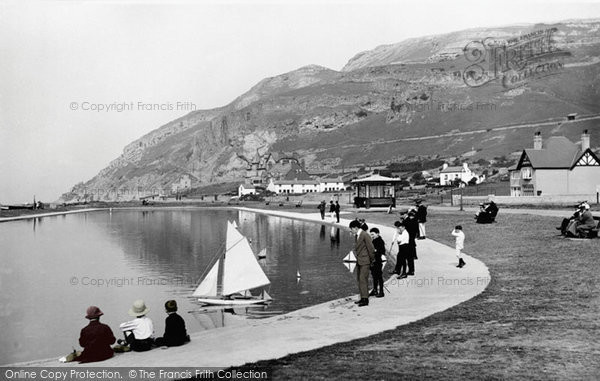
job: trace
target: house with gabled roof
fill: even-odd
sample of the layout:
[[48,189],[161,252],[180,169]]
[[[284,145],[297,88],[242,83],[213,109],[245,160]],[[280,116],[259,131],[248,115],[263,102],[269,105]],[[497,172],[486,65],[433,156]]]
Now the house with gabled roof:
[[537,132],[534,136],[533,148],[524,149],[517,164],[510,172],[511,196],[573,195],[586,195],[595,194],[600,186],[600,161],[595,153],[590,149],[590,135],[586,129],[581,136],[581,145],[576,144],[563,136],[552,136],[543,143],[541,133]]
[[446,186],[453,185],[454,181],[460,179],[461,183],[467,184],[474,178],[476,178],[476,183],[479,184],[485,180],[485,176],[481,175],[481,176],[476,175],[468,166],[468,163],[465,163],[461,166],[448,166],[445,162],[440,173],[440,186]]

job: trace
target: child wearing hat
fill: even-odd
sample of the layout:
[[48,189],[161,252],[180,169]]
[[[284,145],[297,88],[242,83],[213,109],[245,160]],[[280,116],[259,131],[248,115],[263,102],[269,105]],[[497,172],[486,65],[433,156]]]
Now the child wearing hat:
[[79,343],[84,349],[81,355],[74,359],[80,362],[86,363],[106,360],[114,355],[111,346],[116,340],[112,331],[108,325],[98,322],[103,313],[97,306],[90,306],[87,309],[85,318],[89,320],[89,324],[81,330]]
[[[140,352],[150,350],[154,342],[153,336],[154,334],[153,322],[150,318],[146,316],[149,311],[143,300],[136,300],[128,312],[129,315],[135,317],[135,319],[124,323],[120,324],[121,331],[124,332],[125,338],[125,343],[131,347],[131,350]],[[122,340],[119,340],[119,344],[124,344]]]
[[158,346],[180,346],[190,341],[190,338],[186,331],[185,322],[183,318],[177,313],[177,304],[175,300],[170,300],[165,303],[165,310],[168,315],[165,321],[165,331],[163,337],[156,338],[155,343]]

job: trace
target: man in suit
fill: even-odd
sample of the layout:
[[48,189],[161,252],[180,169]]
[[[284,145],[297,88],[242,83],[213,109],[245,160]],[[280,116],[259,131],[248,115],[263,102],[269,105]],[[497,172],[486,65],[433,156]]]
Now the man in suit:
[[336,200],[335,205],[335,214],[337,222],[338,224],[340,221],[340,212],[341,208],[339,203],[340,202]]
[[354,250],[357,262],[357,268],[356,266],[358,284],[360,296],[360,300],[356,302],[359,307],[366,306],[368,305],[369,292],[368,289],[368,279],[371,265],[373,265],[375,261],[375,251],[371,237],[367,231],[363,230],[360,222],[356,220],[351,221],[349,226],[352,232],[356,237]]

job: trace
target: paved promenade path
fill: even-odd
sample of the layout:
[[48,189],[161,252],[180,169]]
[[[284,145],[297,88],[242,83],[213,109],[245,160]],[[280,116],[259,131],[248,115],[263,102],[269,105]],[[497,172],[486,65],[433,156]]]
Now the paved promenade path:
[[[158,349],[143,353],[130,353],[119,354],[106,361],[89,365],[106,367],[121,366],[163,366],[220,367],[238,366],[250,362],[278,358],[290,354],[314,349],[333,344],[370,336],[426,317],[449,308],[472,298],[483,291],[489,282],[489,271],[482,262],[468,255],[464,256],[467,266],[461,269],[455,267],[457,261],[453,248],[428,239],[417,241],[418,259],[415,263],[415,276],[398,281],[395,276],[386,282],[387,291],[384,298],[370,298],[370,305],[360,308],[353,302],[358,299],[358,287],[348,291],[349,297],[335,300],[281,315],[264,319],[248,319],[246,325],[214,329],[193,334],[191,342],[181,347]],[[242,210],[321,223],[320,215],[316,213],[298,213],[286,211],[238,208]],[[62,366],[75,367],[82,366],[76,363],[61,364],[55,358],[18,364],[28,366]],[[379,227],[388,248],[394,231],[393,227],[370,224],[370,227]],[[341,219],[340,226],[347,227],[351,220]],[[467,253],[476,257],[478,253]],[[77,331],[82,327],[72,327]],[[182,314],[187,320],[191,317]]]

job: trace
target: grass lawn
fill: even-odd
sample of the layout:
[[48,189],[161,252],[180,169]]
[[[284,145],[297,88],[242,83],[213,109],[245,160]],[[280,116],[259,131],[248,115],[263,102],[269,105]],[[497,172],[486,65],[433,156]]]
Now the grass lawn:
[[[271,368],[273,379],[483,379],[600,379],[600,239],[576,241],[560,238],[555,228],[560,222],[556,218],[527,215],[499,215],[498,223],[487,225],[475,225],[471,213],[461,212],[429,213],[427,227],[428,237],[453,246],[453,237],[449,234],[455,224],[462,224],[466,235],[465,252],[483,261],[490,269],[492,280],[485,291],[471,300],[417,322],[365,338],[288,356],[280,359],[248,364],[240,369]],[[396,217],[382,213],[360,213],[369,222],[391,224]]]

